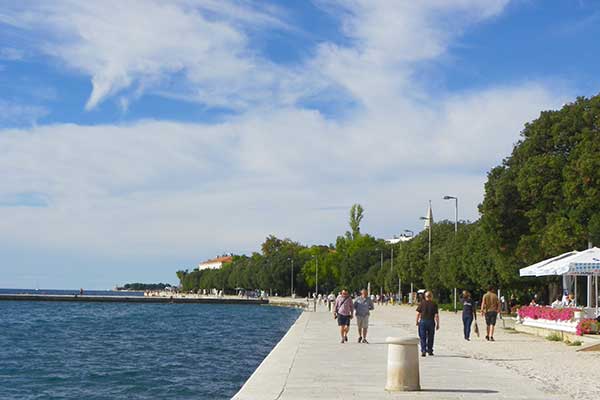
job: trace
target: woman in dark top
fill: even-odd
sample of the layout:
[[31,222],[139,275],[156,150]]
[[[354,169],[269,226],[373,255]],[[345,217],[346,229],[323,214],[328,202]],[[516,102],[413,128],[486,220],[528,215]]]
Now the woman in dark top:
[[463,307],[462,317],[464,328],[464,336],[465,340],[470,341],[471,326],[473,321],[475,309],[473,299],[472,301],[471,295],[468,291],[464,290],[462,295],[462,299]]
[[427,352],[431,356],[433,356],[433,346],[435,330],[439,330],[440,325],[438,307],[436,303],[432,301],[432,291],[427,291],[424,296],[424,300],[421,301],[417,308],[417,313],[416,324],[418,327],[421,346],[421,353],[422,357],[425,357]]

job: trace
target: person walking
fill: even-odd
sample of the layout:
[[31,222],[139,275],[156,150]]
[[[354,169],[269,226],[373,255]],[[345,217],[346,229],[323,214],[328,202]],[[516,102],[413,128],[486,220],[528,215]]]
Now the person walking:
[[487,292],[483,297],[481,307],[481,314],[485,317],[486,325],[486,340],[490,341],[494,341],[494,332],[497,316],[500,311],[500,303],[497,295],[494,291],[494,287],[490,285]]
[[433,347],[435,332],[440,327],[438,307],[436,303],[433,300],[432,291],[426,291],[423,299],[419,304],[417,308],[416,324],[418,327],[421,349],[421,356],[425,357],[427,352],[431,357],[434,355],[433,351]]
[[332,291],[327,297],[328,309],[329,312],[331,312],[331,308],[333,303],[336,299],[336,298]]
[[374,310],[374,305],[372,301],[368,295],[368,291],[365,289],[361,289],[361,296],[357,297],[354,303],[354,307],[356,318],[359,336],[358,343],[363,343],[368,344],[367,338],[367,334],[369,321],[370,310]]
[[343,289],[340,295],[336,298],[334,312],[334,317],[338,322],[338,326],[340,327],[341,343],[344,343],[348,341],[348,334],[350,325],[350,321],[352,318],[354,310],[352,299],[351,299],[347,290]]
[[463,309],[462,313],[462,317],[464,332],[464,340],[470,341],[471,328],[475,314],[476,310],[470,293],[466,290],[464,290],[462,296]]

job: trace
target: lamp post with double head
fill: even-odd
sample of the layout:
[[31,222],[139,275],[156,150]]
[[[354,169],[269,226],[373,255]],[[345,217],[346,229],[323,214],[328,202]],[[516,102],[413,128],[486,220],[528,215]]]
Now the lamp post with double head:
[[444,196],[443,199],[446,200],[455,200],[455,234],[457,233],[458,225],[458,197],[452,196]]

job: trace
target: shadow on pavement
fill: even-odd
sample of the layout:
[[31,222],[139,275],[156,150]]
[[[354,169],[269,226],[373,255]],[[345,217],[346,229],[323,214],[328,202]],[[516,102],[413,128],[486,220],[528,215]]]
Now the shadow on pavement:
[[474,357],[463,355],[441,355],[437,354],[433,357],[442,358],[462,358],[469,359]]
[[490,394],[497,393],[499,392],[494,390],[480,389],[421,389],[422,392],[427,392],[448,393],[465,393],[486,394]]

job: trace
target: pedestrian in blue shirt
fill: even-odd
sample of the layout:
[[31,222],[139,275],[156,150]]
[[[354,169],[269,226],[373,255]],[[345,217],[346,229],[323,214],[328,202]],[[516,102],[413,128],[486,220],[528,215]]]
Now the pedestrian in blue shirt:
[[368,291],[366,289],[362,289],[361,294],[354,302],[354,306],[355,314],[357,318],[357,322],[358,330],[359,334],[358,343],[363,343],[368,344],[367,337],[367,332],[368,328],[370,311],[374,309],[374,305],[371,299],[368,295]]
[[474,314],[476,309],[470,293],[466,290],[464,290],[462,295],[462,299],[463,307],[462,316],[464,335],[464,340],[470,341],[470,337],[472,322],[473,324]]

